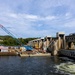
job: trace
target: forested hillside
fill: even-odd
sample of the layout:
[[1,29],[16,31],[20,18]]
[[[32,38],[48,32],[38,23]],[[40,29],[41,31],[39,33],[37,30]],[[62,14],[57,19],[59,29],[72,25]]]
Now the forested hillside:
[[[28,41],[36,39],[37,38],[14,38],[10,36],[0,36],[0,45],[11,46],[15,46],[23,44],[25,45],[29,42]],[[18,43],[19,41],[20,43],[21,44]]]

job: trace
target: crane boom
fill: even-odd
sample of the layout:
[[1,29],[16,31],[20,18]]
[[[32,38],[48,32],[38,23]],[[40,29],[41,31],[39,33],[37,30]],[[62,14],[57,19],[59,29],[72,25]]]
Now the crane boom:
[[0,23],[0,28],[1,28],[8,34],[14,38],[18,44],[22,45],[21,41],[20,41],[10,32],[2,25]]

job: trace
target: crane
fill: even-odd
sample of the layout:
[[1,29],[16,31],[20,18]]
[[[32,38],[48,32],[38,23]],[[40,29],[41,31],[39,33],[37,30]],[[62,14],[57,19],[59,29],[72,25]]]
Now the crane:
[[16,38],[12,33],[7,30],[4,26],[0,24],[0,28],[1,28],[8,34],[14,38],[17,43],[21,46],[25,47],[27,52],[27,50],[31,50],[29,51],[33,50],[33,48],[29,46],[24,46],[21,41]]
[[8,34],[14,38],[19,45],[22,45],[21,41],[19,40],[10,32],[2,25],[0,23],[0,28],[1,28]]

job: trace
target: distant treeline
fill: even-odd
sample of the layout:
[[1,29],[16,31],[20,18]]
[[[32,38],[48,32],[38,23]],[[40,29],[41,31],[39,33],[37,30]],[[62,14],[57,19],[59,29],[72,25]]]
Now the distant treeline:
[[21,45],[25,45],[30,41],[35,39],[37,38],[14,38],[10,36],[0,36],[0,45],[9,46],[14,46]]

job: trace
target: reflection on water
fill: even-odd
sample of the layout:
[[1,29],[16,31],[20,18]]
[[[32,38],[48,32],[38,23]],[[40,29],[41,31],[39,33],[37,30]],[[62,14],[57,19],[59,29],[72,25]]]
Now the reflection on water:
[[59,63],[60,61],[58,56],[54,56],[53,58],[55,63]]
[[0,57],[0,75],[66,75],[64,74],[63,74],[57,71],[55,67],[57,65],[61,64],[63,62],[65,61],[61,61],[59,58],[59,57],[54,56],[56,57],[23,57],[23,58],[16,56],[10,57],[12,56],[7,56],[9,57]]

